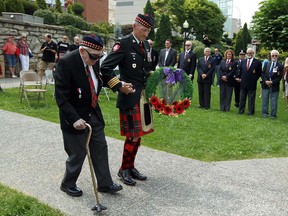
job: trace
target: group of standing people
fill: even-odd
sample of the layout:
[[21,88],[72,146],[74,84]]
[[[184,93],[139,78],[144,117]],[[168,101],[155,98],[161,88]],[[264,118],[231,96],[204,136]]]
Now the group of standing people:
[[[39,63],[38,64],[38,73],[42,80],[42,78],[46,69],[52,69],[57,61],[64,56],[65,53],[79,48],[80,39],[78,36],[74,37],[73,44],[69,45],[67,41],[67,36],[63,35],[63,40],[58,42],[57,45],[52,39],[52,34],[45,34],[45,42],[41,45],[40,52],[43,54]],[[17,78],[16,72],[16,68],[17,58],[19,58],[21,65],[21,70],[29,70],[30,61],[29,59],[34,56],[31,50],[30,51],[29,45],[27,41],[27,35],[24,33],[22,33],[20,38],[16,44],[13,36],[8,36],[7,40],[2,49],[5,55],[9,70],[12,78]]]
[[26,40],[27,36],[24,32],[17,43],[15,43],[14,38],[13,36],[9,36],[6,43],[4,45],[2,49],[6,57],[7,62],[10,73],[12,78],[17,78],[16,73],[16,67],[17,57],[19,57],[21,63],[22,69],[23,70],[28,70],[29,68],[29,55],[30,49],[29,51],[29,46]]

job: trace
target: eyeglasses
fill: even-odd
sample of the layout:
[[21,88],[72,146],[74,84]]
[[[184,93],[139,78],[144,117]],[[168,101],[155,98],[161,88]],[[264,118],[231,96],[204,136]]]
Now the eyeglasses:
[[186,46],[190,46],[192,45],[186,44],[184,45]]
[[278,57],[278,55],[271,55],[271,57]]
[[247,54],[254,54],[249,52],[248,52]]
[[88,54],[90,59],[94,61],[101,59],[103,56],[103,54],[99,55],[92,55],[92,54],[87,51],[89,50],[84,49]]

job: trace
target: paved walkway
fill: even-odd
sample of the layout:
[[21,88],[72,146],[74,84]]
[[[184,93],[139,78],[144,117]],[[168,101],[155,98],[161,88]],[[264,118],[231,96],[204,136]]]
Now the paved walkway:
[[[287,187],[288,177],[287,171],[288,163],[287,158],[234,161],[207,163],[181,157],[141,146],[136,163],[139,169],[149,176],[149,180],[142,182],[138,181],[135,187],[124,186],[122,191],[114,195],[100,194],[100,202],[109,208],[100,215],[141,215],[146,216],[165,215],[222,215],[277,215],[281,216],[288,215],[288,191]],[[58,124],[45,121],[11,112],[0,110],[1,127],[0,134],[0,182],[37,198],[55,208],[59,209],[68,215],[83,216],[94,214],[90,209],[95,203],[90,175],[87,161],[86,160],[77,185],[84,191],[83,197],[72,198],[60,191],[59,187],[63,174],[66,156],[63,147],[61,132]],[[122,141],[107,137],[109,148],[110,167],[113,178],[116,182],[120,183],[119,179],[116,174],[121,162]]]
[[[137,168],[149,176],[148,180],[143,182],[138,181],[136,187],[131,187],[124,185],[124,189],[115,195],[105,194],[100,194],[100,203],[109,208],[100,215],[146,216],[187,215],[221,216],[274,215],[278,216],[288,215],[288,174],[287,170],[288,164],[288,158],[277,158],[207,163],[181,157],[141,146],[136,161]],[[64,150],[61,132],[58,124],[45,121],[11,112],[0,110],[0,182],[37,198],[55,208],[59,209],[67,215],[76,216],[88,216],[94,214],[90,209],[95,203],[92,184],[87,160],[78,181],[78,185],[84,192],[83,196],[78,198],[72,198],[64,193],[59,188],[64,170],[66,155]],[[117,182],[121,183],[117,176],[117,172],[121,161],[123,142],[118,140],[107,137],[109,151],[110,167],[113,179]],[[7,79],[0,79],[1,88],[19,87],[19,79]]]

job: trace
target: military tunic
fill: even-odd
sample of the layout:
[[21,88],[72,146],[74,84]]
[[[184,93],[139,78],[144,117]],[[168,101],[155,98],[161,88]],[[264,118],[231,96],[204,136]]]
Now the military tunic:
[[[147,41],[143,41],[144,49],[144,55],[141,51],[138,43],[133,34],[131,34],[123,39],[119,39],[114,45],[112,50],[101,65],[101,72],[103,76],[103,82],[108,84],[109,87],[114,91],[118,91],[122,85],[121,81],[131,83],[136,91],[134,93],[126,95],[126,94],[120,91],[118,92],[117,108],[124,109],[130,108],[139,103],[141,92],[144,88],[149,74],[149,67],[147,59],[147,51],[149,51],[149,45]],[[118,64],[121,77],[118,79],[113,70]]]

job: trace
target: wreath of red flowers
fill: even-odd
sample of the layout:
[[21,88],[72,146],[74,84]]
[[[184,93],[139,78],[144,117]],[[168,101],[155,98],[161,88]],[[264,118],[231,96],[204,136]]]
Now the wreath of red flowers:
[[180,114],[184,114],[186,109],[189,108],[189,107],[191,103],[190,99],[187,98],[183,100],[175,101],[170,105],[171,104],[167,104],[165,99],[160,99],[155,95],[153,95],[150,99],[150,103],[155,111],[165,115],[174,116],[174,117],[179,115]]

